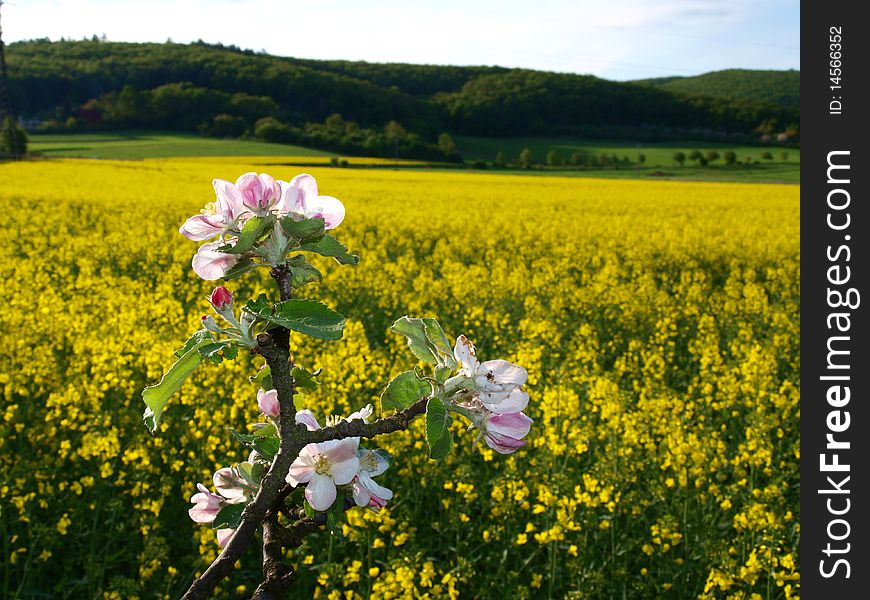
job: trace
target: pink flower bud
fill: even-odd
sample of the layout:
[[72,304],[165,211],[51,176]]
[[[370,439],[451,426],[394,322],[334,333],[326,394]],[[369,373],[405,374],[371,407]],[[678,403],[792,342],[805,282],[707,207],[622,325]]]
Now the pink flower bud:
[[232,294],[223,286],[216,286],[210,296],[209,300],[213,307],[219,312],[232,306],[233,300]]
[[280,414],[280,407],[277,390],[273,389],[268,391],[261,389],[257,393],[258,406],[265,415],[270,417],[277,418]]

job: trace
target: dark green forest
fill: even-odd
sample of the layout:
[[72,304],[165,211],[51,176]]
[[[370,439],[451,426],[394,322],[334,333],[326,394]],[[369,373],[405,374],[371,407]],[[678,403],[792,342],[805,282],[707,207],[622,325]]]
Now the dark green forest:
[[314,146],[349,153],[459,160],[449,134],[492,136],[544,136],[575,135],[656,141],[687,139],[703,139],[753,142],[762,133],[789,132],[790,139],[796,139],[799,120],[798,108],[773,101],[702,93],[675,92],[658,85],[614,82],[590,76],[493,67],[465,67],[312,60],[278,57],[218,44],[141,44],[94,41],[26,41],[7,46],[11,93],[19,114],[43,121],[46,130],[149,129],[188,131],[219,137],[244,137]]
[[703,95],[731,100],[760,102],[794,108],[799,108],[800,72],[795,70],[776,71],[772,70],[728,69],[690,77],[671,77],[642,80],[637,82],[673,92],[691,95]]

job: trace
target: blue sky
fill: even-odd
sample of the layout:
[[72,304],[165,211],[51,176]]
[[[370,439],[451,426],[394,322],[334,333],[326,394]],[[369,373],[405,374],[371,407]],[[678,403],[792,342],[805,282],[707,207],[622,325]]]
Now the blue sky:
[[148,2],[121,0],[4,0],[2,11],[4,41],[46,37],[53,40],[105,34],[112,41],[166,41],[185,42],[202,39],[285,56],[460,65],[485,64],[591,74],[618,80],[676,75],[689,75],[726,68],[799,69],[799,0],[582,0],[568,1],[538,0],[442,0],[438,1],[352,0],[152,0]]

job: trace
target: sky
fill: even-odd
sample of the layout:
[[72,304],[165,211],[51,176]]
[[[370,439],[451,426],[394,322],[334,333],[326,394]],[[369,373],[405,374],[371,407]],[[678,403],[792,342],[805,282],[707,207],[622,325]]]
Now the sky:
[[727,68],[774,69],[799,69],[799,0],[522,0],[441,0],[437,1],[389,0],[152,0],[143,3],[126,0],[2,0],[3,40],[8,43],[21,39],[105,36],[112,41],[190,42],[200,39],[278,55],[307,58],[464,65],[495,65],[595,75],[609,79],[625,80],[675,75],[683,76]]

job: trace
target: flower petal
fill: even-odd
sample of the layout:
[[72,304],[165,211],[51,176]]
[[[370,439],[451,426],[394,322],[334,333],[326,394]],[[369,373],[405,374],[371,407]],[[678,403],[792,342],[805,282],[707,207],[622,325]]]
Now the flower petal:
[[306,218],[323,218],[325,223],[325,229],[330,230],[339,226],[345,218],[345,206],[337,199],[330,196],[319,196],[313,199],[305,198],[305,213]]
[[246,210],[243,203],[241,194],[236,186],[231,182],[220,179],[214,179],[212,183],[216,194],[216,210],[217,214],[223,216],[228,222],[233,222],[241,216]]
[[295,177],[290,181],[290,185],[300,189],[305,199],[312,199],[312,200],[318,196],[318,188],[314,177],[308,174],[303,173]]
[[325,475],[315,473],[306,487],[305,496],[311,506],[318,511],[325,511],[332,505],[336,498],[336,485],[332,478]]
[[267,390],[260,389],[257,395],[258,407],[264,414],[270,417],[278,417],[280,414],[280,405],[278,399],[278,392],[274,389],[266,391]]
[[352,490],[353,498],[357,506],[363,507],[368,505],[371,499],[371,494],[359,480],[355,480],[352,485]]
[[463,370],[468,376],[472,376],[476,373],[479,363],[476,357],[476,353],[474,345],[465,335],[461,335],[457,338],[454,350],[454,357],[461,365]]
[[198,276],[205,280],[210,281],[217,280],[224,276],[229,269],[236,264],[238,260],[238,256],[215,251],[214,249],[222,245],[218,242],[207,243],[202,245],[192,259],[192,267]]
[[307,409],[304,409],[296,412],[295,422],[305,425],[309,431],[317,430],[321,428],[318,422],[311,411]]
[[393,496],[393,492],[389,489],[382,486],[372,479],[369,473],[365,472],[360,472],[360,481],[369,491],[372,495],[377,496],[385,500],[390,500]]
[[492,432],[488,432],[485,436],[485,441],[488,446],[501,454],[510,454],[514,452],[519,448],[525,446],[527,442]]
[[483,392],[479,394],[479,398],[488,409],[493,412],[502,414],[515,413],[519,413],[527,407],[529,400],[529,394],[521,387],[515,387],[507,393],[489,393]]
[[331,463],[330,472],[334,480],[335,484],[342,485],[349,483],[356,476],[359,471],[359,460],[355,453],[352,457],[344,460]]
[[215,237],[221,234],[226,230],[222,219],[216,215],[201,215],[195,215],[187,219],[184,224],[180,227],[179,232],[190,240],[197,241],[204,241]]
[[223,528],[225,529],[218,529],[216,532],[218,542],[221,547],[225,547],[235,535],[236,531],[235,529]]
[[519,413],[501,414],[495,414],[487,418],[485,425],[487,433],[496,433],[520,440],[529,433],[530,427],[533,421],[523,413]]
[[483,377],[488,381],[503,385],[511,384],[516,385],[522,385],[526,383],[528,378],[528,373],[523,367],[516,365],[504,360],[491,360],[481,364],[477,373],[478,378]]

